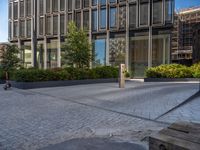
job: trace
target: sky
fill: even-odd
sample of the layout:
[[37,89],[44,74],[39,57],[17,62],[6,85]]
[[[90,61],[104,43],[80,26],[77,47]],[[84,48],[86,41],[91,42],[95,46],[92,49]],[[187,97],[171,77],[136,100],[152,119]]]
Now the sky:
[[[6,5],[8,5],[7,1],[9,0],[0,0],[0,42],[6,42],[8,38],[8,6]],[[195,6],[200,6],[200,0],[175,0],[176,2],[176,10],[178,10],[184,8]]]

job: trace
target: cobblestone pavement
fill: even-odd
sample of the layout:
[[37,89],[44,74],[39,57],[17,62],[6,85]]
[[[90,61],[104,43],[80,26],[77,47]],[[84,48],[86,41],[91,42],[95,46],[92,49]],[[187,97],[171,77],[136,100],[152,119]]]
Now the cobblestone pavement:
[[178,109],[168,114],[158,120],[154,120],[167,111],[181,103],[196,92],[198,89],[198,84],[153,83],[146,83],[128,82],[125,89],[119,89],[116,83],[85,85],[65,87],[49,88],[29,90],[26,91],[17,89],[12,89],[8,91],[4,91],[0,87],[0,149],[13,150],[33,150],[48,146],[48,145],[63,142],[70,139],[92,137],[108,137],[116,140],[133,142],[136,141],[138,142],[142,140],[147,136],[161,129],[166,126],[165,122],[170,122],[182,119],[190,118],[190,115],[197,115],[193,117],[195,121],[200,121],[198,113],[199,104],[198,100],[194,100]]

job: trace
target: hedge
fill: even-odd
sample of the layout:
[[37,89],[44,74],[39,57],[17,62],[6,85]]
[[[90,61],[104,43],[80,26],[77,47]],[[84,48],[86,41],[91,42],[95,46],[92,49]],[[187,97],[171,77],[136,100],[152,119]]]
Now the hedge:
[[117,78],[118,76],[118,68],[111,67],[107,66],[103,67],[100,67],[92,69],[84,69],[70,68],[66,68],[62,69],[60,68],[43,70],[44,69],[33,69],[35,68],[29,69],[20,69],[13,72],[12,71],[11,80],[13,80],[19,82],[29,82],[48,81],[69,80],[78,80],[91,79],[110,78]]
[[193,77],[192,72],[190,68],[183,65],[177,64],[170,64],[168,65],[162,65],[155,67],[150,68],[146,70],[146,77],[151,78],[189,78]]

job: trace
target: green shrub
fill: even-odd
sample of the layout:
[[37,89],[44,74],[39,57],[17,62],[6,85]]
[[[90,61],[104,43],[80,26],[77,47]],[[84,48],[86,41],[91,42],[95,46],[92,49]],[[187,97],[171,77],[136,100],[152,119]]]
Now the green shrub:
[[177,64],[170,64],[168,65],[161,65],[157,67],[153,67],[146,70],[146,77],[151,78],[189,78],[193,77],[192,72],[190,68],[183,65]]
[[88,79],[107,78],[117,78],[118,76],[118,70],[117,68],[109,67],[99,67],[97,68],[91,69],[87,69],[69,68],[65,68],[63,69],[59,68],[43,70],[44,69],[37,69],[33,68],[27,69],[20,69],[13,72],[12,73],[12,80],[14,80],[18,82],[28,82],[47,81],[66,80],[81,80]]
[[118,76],[118,71],[119,73],[118,68],[107,66],[103,66],[105,67],[100,67],[94,68],[94,70],[97,76],[97,78],[117,78]]
[[197,63],[195,64],[190,67],[192,74],[194,78],[200,78],[200,63]]

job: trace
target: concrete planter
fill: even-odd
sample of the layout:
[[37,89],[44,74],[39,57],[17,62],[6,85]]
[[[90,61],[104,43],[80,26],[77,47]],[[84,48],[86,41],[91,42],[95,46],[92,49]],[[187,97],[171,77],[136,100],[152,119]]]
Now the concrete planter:
[[86,80],[72,80],[56,81],[52,81],[36,82],[22,82],[10,81],[12,86],[13,87],[21,89],[27,89],[44,88],[51,87],[68,86],[76,85],[87,84],[104,83],[117,82],[117,79],[88,79]]
[[144,78],[144,82],[180,82],[193,81],[194,82],[195,81],[199,81],[200,79],[196,78]]

